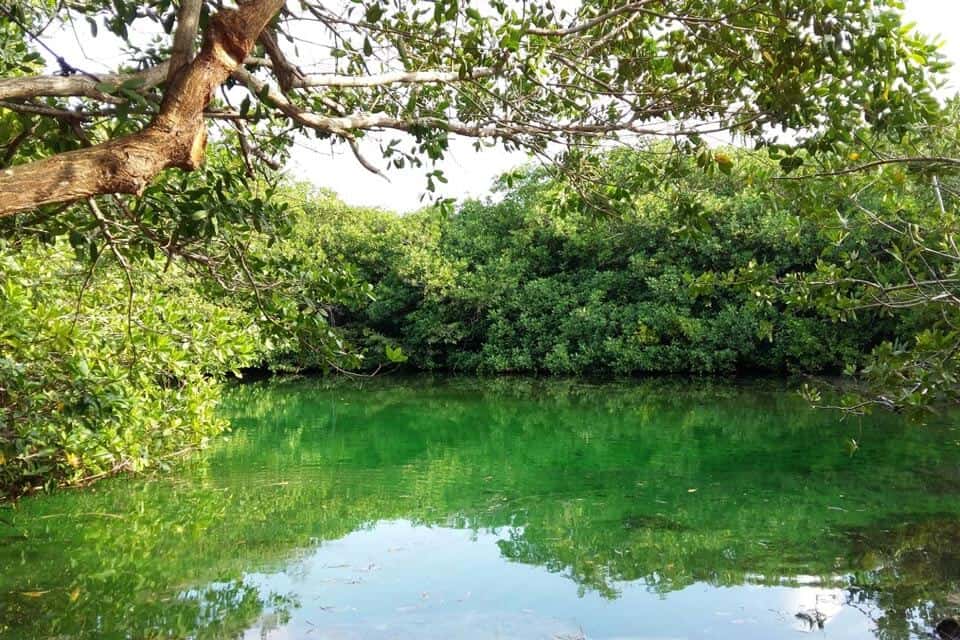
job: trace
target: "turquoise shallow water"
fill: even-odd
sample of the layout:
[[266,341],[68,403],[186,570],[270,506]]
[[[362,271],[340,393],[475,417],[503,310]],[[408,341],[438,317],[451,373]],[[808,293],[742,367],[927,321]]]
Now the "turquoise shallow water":
[[671,381],[596,384],[542,381],[408,378],[328,387],[317,381],[237,387],[224,408],[235,424],[231,436],[165,477],[114,479],[87,490],[31,498],[0,512],[0,637],[129,638],[794,638],[805,632],[828,638],[925,638],[937,620],[960,611],[960,430],[949,420],[918,428],[889,415],[853,420],[808,408],[795,394],[773,385]]

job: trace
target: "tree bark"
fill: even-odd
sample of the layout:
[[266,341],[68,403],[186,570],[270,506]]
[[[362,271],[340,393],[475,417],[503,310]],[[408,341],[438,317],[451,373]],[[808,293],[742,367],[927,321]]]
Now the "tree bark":
[[194,53],[194,45],[202,9],[202,0],[180,0],[177,28],[175,32],[169,64],[169,76],[168,80],[172,80],[179,69],[189,63]]
[[106,102],[121,103],[122,99],[104,93],[96,87],[100,84],[118,85],[131,80],[139,80],[138,89],[150,88],[162,83],[167,78],[169,64],[165,62],[139,72],[100,75],[96,77],[79,74],[71,76],[31,76],[0,79],[0,100],[14,100],[48,96],[73,97],[87,97]]
[[285,0],[253,0],[241,4],[237,10],[223,10],[214,16],[205,32],[201,50],[195,59],[173,76],[167,87],[159,114],[143,131],[80,150],[59,154],[50,158],[0,170],[0,217],[48,204],[70,202],[106,193],[124,193],[139,194],[160,171],[172,167],[192,170],[201,164],[207,144],[203,113],[213,93],[244,60],[261,32],[283,5]]

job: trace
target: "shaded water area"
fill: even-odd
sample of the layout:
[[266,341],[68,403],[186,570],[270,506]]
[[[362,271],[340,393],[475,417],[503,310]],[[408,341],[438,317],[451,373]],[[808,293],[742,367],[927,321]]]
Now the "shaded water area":
[[836,413],[810,410],[797,395],[776,386],[664,381],[597,385],[546,381],[407,378],[328,387],[317,381],[237,387],[225,408],[236,426],[229,438],[165,477],[109,480],[90,489],[31,498],[0,509],[0,638],[23,638],[725,638],[928,638],[937,620],[960,612],[960,430],[948,420],[919,428],[891,416],[841,420]]

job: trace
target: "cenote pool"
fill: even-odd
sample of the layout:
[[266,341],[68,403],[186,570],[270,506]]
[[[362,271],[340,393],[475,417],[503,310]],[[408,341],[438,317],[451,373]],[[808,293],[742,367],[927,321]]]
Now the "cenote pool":
[[83,491],[65,491],[0,508],[0,636],[7,638],[646,638],[775,639],[811,634],[827,638],[928,638],[937,620],[960,612],[960,430],[948,421],[919,428],[889,416],[843,420],[835,413],[812,410],[784,387],[667,381],[597,384],[522,380],[387,378],[359,386],[308,381],[238,386],[225,407],[235,426],[230,437],[161,478],[117,478]]

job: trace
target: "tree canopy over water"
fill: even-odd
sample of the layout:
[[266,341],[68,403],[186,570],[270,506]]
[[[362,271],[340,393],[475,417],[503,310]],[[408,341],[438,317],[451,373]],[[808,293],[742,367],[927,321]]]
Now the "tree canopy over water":
[[[208,119],[222,120],[248,165],[275,164],[297,134],[309,133],[350,145],[367,167],[356,142],[369,130],[407,135],[383,146],[383,153],[397,165],[442,157],[451,134],[545,153],[554,140],[577,147],[609,137],[668,136],[707,153],[701,134],[728,130],[767,144],[775,140],[774,128],[790,129],[806,149],[825,150],[852,142],[858,133],[872,128],[899,135],[937,110],[930,92],[932,76],[944,68],[934,45],[901,24],[896,2],[815,0],[751,4],[738,1],[600,1],[566,5],[547,2],[469,4],[452,1],[431,2],[287,3],[283,0],[248,0],[232,10],[218,2],[160,0],[145,4],[129,0],[60,2],[31,0],[3,10],[4,50],[0,94],[11,139],[4,163],[16,162],[0,175],[0,214],[114,193],[143,194],[163,169],[195,170],[204,159]],[[127,48],[119,70],[101,77],[64,57],[39,38],[57,25],[112,33]],[[54,58],[59,75],[43,76],[43,53]],[[216,191],[209,183],[206,200]]]

